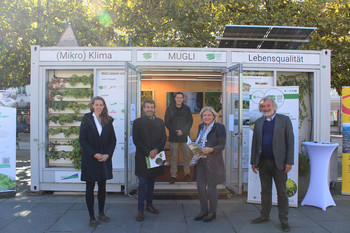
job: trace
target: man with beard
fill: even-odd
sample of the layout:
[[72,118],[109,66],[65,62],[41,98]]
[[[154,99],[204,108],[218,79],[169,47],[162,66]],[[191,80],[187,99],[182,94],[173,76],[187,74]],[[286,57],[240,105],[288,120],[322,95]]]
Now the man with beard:
[[269,217],[272,205],[272,178],[274,179],[277,191],[278,199],[278,205],[279,219],[281,223],[282,230],[286,232],[290,231],[290,227],[288,223],[288,199],[286,187],[287,173],[291,170],[294,163],[294,135],[291,120],[286,115],[276,114],[277,106],[274,100],[269,97],[263,97],[259,103],[259,111],[263,113],[263,117],[259,118],[255,123],[253,137],[251,155],[251,163],[252,169],[255,173],[259,172],[259,174],[261,185],[261,204],[262,202],[261,216],[252,220],[251,223],[255,224],[269,221]]
[[147,169],[146,161],[146,157],[154,158],[158,153],[162,151],[166,141],[166,136],[164,122],[155,116],[155,102],[152,100],[146,100],[143,105],[144,116],[135,120],[133,126],[133,141],[136,147],[135,164],[135,175],[138,176],[139,183],[138,190],[138,213],[136,217],[137,221],[144,221],[144,210],[145,208],[144,203],[146,200],[146,211],[147,211],[153,214],[159,214],[159,210],[154,207],[152,203],[153,198],[154,184],[157,176],[160,176],[164,174],[164,168],[161,166],[155,168]]

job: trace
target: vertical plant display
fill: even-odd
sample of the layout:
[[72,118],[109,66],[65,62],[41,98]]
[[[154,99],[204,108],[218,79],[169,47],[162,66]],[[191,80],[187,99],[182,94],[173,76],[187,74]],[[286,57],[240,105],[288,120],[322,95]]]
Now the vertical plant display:
[[[81,169],[81,150],[78,137],[79,136],[80,124],[84,114],[90,111],[90,104],[93,93],[92,84],[93,86],[93,74],[86,75],[84,74],[80,76],[76,74],[70,75],[66,75],[71,71],[66,71],[61,73],[63,77],[58,77],[54,74],[49,77],[48,86],[48,95],[46,104],[48,111],[48,135],[49,141],[46,156],[49,161],[49,166],[72,166],[77,169]],[[64,161],[64,163],[59,163],[56,161]]]

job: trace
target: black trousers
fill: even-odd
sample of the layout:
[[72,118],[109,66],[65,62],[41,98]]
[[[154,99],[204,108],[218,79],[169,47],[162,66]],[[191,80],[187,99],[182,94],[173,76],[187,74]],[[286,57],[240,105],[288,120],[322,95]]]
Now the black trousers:
[[269,218],[270,213],[272,205],[272,180],[273,178],[276,186],[278,202],[278,206],[279,218],[281,222],[288,221],[287,215],[289,210],[288,203],[288,199],[286,187],[287,175],[283,170],[279,170],[276,166],[275,161],[266,159],[261,159],[259,163],[259,174],[261,185],[261,202],[262,204],[261,215],[267,218]]
[[[95,181],[86,181],[86,193],[85,197],[90,217],[94,217],[94,193]],[[106,179],[105,181],[101,181],[97,182],[98,184],[98,199],[99,213],[104,213],[105,200],[106,196]]]

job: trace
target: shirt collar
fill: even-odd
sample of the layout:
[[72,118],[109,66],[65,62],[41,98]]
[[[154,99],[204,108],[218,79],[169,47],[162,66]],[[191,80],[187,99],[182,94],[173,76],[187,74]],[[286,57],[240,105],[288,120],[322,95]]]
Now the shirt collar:
[[269,118],[264,117],[266,121],[270,121],[274,120],[275,116],[276,116],[276,112],[275,112],[272,117],[268,119]]

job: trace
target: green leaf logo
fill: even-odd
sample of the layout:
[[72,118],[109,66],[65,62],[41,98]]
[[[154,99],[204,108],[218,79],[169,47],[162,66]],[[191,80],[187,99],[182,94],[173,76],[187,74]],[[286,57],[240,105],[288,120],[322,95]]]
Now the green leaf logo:
[[210,60],[214,60],[215,58],[215,54],[213,53],[210,53],[206,54],[207,59]]
[[152,53],[143,53],[143,57],[146,59],[148,59],[152,58]]

